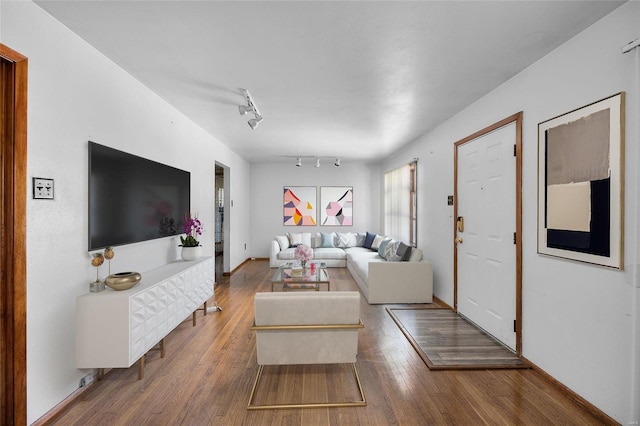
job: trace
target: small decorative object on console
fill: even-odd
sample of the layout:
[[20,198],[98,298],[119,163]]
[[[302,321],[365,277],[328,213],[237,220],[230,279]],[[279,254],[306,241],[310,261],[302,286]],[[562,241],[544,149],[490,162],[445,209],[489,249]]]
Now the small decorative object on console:
[[201,256],[201,246],[197,238],[203,233],[204,228],[200,220],[196,216],[192,217],[189,215],[185,215],[183,219],[184,221],[182,230],[185,235],[180,237],[182,250],[181,256],[183,260],[195,260]]
[[142,278],[140,273],[136,272],[122,272],[114,274],[108,276],[105,281],[106,285],[114,290],[120,291],[129,289],[136,285]]
[[105,290],[104,282],[101,281],[99,277],[99,268],[104,262],[104,256],[100,253],[92,253],[91,265],[96,268],[96,280],[90,284],[90,292],[99,292]]
[[108,275],[111,275],[110,268],[110,260],[114,258],[115,254],[114,250],[112,246],[109,246],[105,248],[104,253],[104,258],[108,260]]

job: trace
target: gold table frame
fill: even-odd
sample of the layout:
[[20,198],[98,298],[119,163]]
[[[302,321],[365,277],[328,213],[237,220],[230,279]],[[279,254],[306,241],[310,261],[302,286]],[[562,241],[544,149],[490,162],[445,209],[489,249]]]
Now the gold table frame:
[[[309,290],[320,291],[320,284],[327,284],[327,291],[331,291],[330,286],[330,277],[326,266],[318,266],[315,273],[306,275],[305,277],[286,279],[284,276],[284,270],[295,266],[291,263],[287,263],[278,267],[271,279],[271,291],[273,292],[276,284],[282,285],[282,291],[297,290]],[[308,269],[304,271],[311,271]]]

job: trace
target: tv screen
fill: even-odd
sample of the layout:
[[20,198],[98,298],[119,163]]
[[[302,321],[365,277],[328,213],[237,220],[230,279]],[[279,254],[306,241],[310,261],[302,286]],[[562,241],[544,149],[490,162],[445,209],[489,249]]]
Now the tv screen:
[[190,173],[185,171],[89,141],[89,251],[107,247],[140,242],[180,234],[183,216],[190,213]]

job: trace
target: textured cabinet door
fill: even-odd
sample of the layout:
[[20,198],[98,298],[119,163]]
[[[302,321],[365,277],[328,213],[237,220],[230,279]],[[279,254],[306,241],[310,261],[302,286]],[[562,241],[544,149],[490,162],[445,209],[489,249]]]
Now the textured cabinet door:
[[121,291],[107,290],[103,292],[85,294],[77,298],[76,309],[76,364],[78,368],[128,368],[213,295],[214,288],[214,258],[202,258],[194,261],[184,261],[174,262],[144,273],[141,282],[132,289]]

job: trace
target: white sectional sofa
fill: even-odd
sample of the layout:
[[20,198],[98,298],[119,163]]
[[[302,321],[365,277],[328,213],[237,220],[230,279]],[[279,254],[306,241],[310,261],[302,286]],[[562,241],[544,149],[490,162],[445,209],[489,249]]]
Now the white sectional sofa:
[[[271,242],[270,267],[276,267],[289,262],[295,262],[295,248],[290,243],[308,245],[313,248],[314,255],[311,262],[324,262],[327,267],[347,267],[369,304],[406,303],[431,303],[433,292],[433,277],[432,264],[422,259],[422,250],[415,248],[409,248],[388,237],[378,236],[377,242],[372,244],[372,248],[367,247],[367,237],[375,234],[366,233],[352,234],[354,233],[337,234],[334,238],[334,247],[328,247],[326,234],[313,235],[304,233],[285,236],[279,236]],[[403,248],[404,262],[397,252],[399,246]]]

